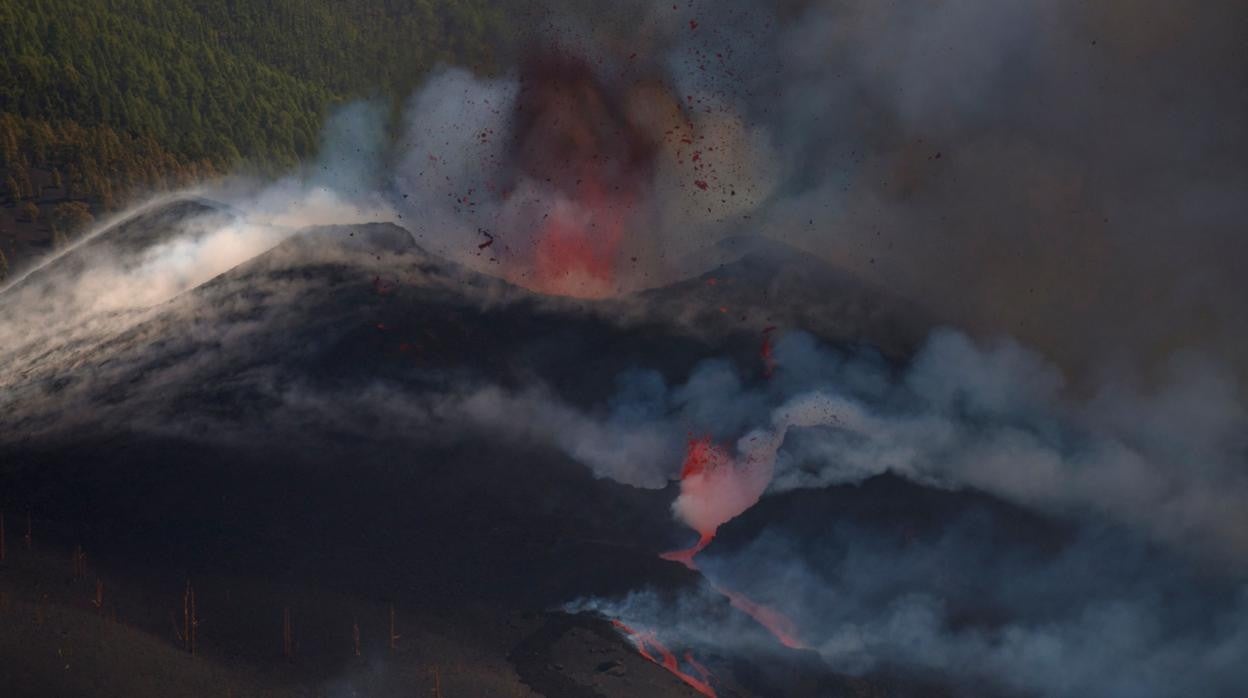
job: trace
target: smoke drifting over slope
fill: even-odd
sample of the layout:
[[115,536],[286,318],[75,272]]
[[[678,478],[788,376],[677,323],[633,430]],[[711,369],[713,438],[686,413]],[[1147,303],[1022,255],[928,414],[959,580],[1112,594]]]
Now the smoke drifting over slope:
[[[793,619],[794,635],[835,667],[855,674],[899,668],[953,679],[958,687],[981,694],[1170,696],[1233,694],[1244,675],[1234,656],[1243,653],[1247,521],[1241,504],[1248,495],[1243,463],[1247,410],[1225,375],[1206,365],[1177,363],[1167,384],[1153,393],[1113,384],[1085,403],[1059,399],[1061,375],[1053,366],[1011,342],[979,348],[960,333],[938,332],[900,376],[878,361],[820,346],[805,335],[788,335],[777,344],[774,382],[750,388],[731,380],[706,400],[728,418],[700,423],[695,411],[675,397],[668,401],[671,434],[738,421],[736,446],[692,451],[672,512],[710,543],[698,565],[716,583],[741,591]],[[663,628],[667,641],[714,648],[745,642],[766,653],[766,640],[744,640],[736,620],[721,618],[712,602],[694,595],[677,599],[642,592],[622,599],[581,600],[571,608],[596,610],[635,626]],[[899,476],[919,485],[882,485]]]
[[663,3],[636,0],[594,9],[553,2],[519,14],[514,66],[489,79],[450,69],[433,75],[407,104],[397,142],[386,143],[386,109],[351,106],[329,125],[322,161],[305,173],[304,182],[396,211],[421,242],[464,263],[543,291],[598,297],[667,283],[723,261],[712,244],[733,234],[760,234],[790,242],[983,336],[1005,332],[1036,348],[1071,372],[1153,369],[1175,350],[1196,348],[1229,363],[1241,381],[1248,334],[1234,300],[1248,291],[1233,266],[1245,256],[1242,239],[1245,138],[1234,126],[1248,116],[1248,96],[1236,79],[1245,65],[1236,32],[1245,11],[1231,2],[1176,10],[1165,3],[948,2],[890,6],[859,2]]
[[741,2],[626,2],[551,21],[592,48],[660,58],[683,102],[699,113],[727,104],[742,124],[774,149],[773,175],[761,213],[728,221],[786,240],[908,297],[921,299],[942,316],[983,333],[1008,332],[1074,369],[1123,358],[1155,361],[1177,347],[1203,347],[1234,363],[1241,380],[1248,330],[1232,299],[1246,295],[1236,264],[1244,257],[1244,159],[1248,149],[1241,124],[1248,115],[1248,94],[1239,78],[1247,63],[1237,29],[1247,19],[1241,3],[1217,2],[1182,8],[1160,1],[1093,3],[1022,0],[883,4],[811,0],[763,5]]
[[[1248,497],[1244,282],[1245,170],[1244,9],[1220,2],[1177,10],[1162,2],[779,2],[623,2],[594,12],[550,2],[522,32],[516,65],[491,78],[452,68],[434,73],[407,103],[396,143],[385,141],[387,110],[351,104],[330,120],[321,161],[273,185],[226,181],[198,193],[215,201],[159,227],[168,237],[120,247],[113,227],[56,260],[5,290],[0,340],[8,407],[55,433],[73,420],[54,416],[57,401],[97,389],[164,406],[128,427],[218,434],[246,429],[206,409],[188,427],[167,396],[225,355],[253,385],[273,424],[330,424],[354,436],[419,430],[552,446],[604,479],[655,491],[681,481],[670,512],[689,537],[716,538],[698,562],[711,579],[789,614],[802,640],[834,668],[857,674],[902,669],[950,678],[956,687],[1052,696],[1231,695],[1246,677],[1237,659],[1248,645]],[[458,311],[505,308],[554,338],[499,344],[540,366],[489,374],[486,360],[453,343],[418,367],[328,388],[295,369],[271,364],[279,350],[258,330],[312,293],[315,284],[278,262],[333,268],[334,289],[370,311],[407,287]],[[804,300],[780,293],[783,267],[746,280],[768,324],[727,329],[688,326],[707,313],[744,326],[760,318],[739,307],[709,307],[697,289],[742,281],[723,277],[724,241],[744,233],[787,241],[962,328],[932,333],[913,356],[883,356],[867,346],[879,337],[819,336],[815,327],[771,327],[771,317]],[[665,597],[640,590],[630,597],[577,602],[691,647],[765,652],[770,639],[700,596]],[[634,355],[596,339],[582,345],[621,356],[604,378],[567,350],[560,362],[537,361],[565,336],[551,315],[587,334],[648,326]],[[388,221],[404,228],[360,229],[361,249],[296,256],[289,243],[324,243],[303,226]],[[852,509],[852,500],[919,502],[939,512],[892,525]],[[666,344],[697,341],[705,352],[764,341],[764,356],[665,359]],[[347,340],[407,357],[443,340],[412,330],[418,339]],[[200,298],[188,292],[255,256],[278,269],[231,279]],[[209,352],[155,322],[140,339],[118,337],[156,317],[194,323]],[[600,300],[557,301],[463,271],[456,263],[540,293]],[[705,313],[667,313],[676,279],[682,301]],[[388,317],[366,328],[384,339],[397,323]],[[320,334],[282,325],[321,351]],[[1013,535],[1017,519],[1036,522],[1031,535]],[[61,376],[87,367],[68,388]]]
[[[698,232],[755,207],[770,188],[766,144],[730,114],[698,115],[683,108],[669,86],[640,70],[605,76],[589,67],[587,58],[559,50],[531,58],[514,80],[482,81],[455,70],[434,77],[412,101],[408,155],[396,172],[395,187],[405,196],[403,210],[420,217],[414,227],[418,238],[474,267],[503,275],[517,283],[543,292],[600,297],[672,281],[691,270],[679,261],[716,239]],[[717,259],[703,260],[697,266],[708,267]]]

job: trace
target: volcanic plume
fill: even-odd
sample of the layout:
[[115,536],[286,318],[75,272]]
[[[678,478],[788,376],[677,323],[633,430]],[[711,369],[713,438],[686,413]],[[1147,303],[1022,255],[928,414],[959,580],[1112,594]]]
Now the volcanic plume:
[[[579,296],[606,296],[616,291],[616,267],[620,262],[625,240],[635,223],[654,174],[656,156],[663,137],[657,117],[671,121],[681,118],[678,103],[657,80],[634,79],[627,85],[609,84],[581,58],[560,50],[535,53],[522,66],[512,122],[512,181],[506,188],[508,198],[532,193],[532,199],[520,202],[520,214],[508,224],[532,229],[532,249],[527,252],[532,287],[543,292]],[[523,190],[525,180],[533,186]]]
[[[200,567],[194,551],[259,577],[294,569],[366,599],[400,593],[399,605],[497,603],[496,631],[462,626],[494,643],[534,692],[568,696],[576,647],[599,627],[630,668],[709,695],[844,695],[844,690],[736,690],[732,682],[794,656],[806,673],[839,672],[873,683],[875,671],[938,678],[950,691],[857,690],[890,695],[1238,696],[1248,635],[1248,454],[1241,282],[1244,139],[1208,127],[1242,122],[1241,45],[1234,14],[1190,9],[1218,32],[1188,49],[1157,0],[1091,10],[1076,2],[869,3],[622,0],[613,8],[561,2],[637,20],[612,41],[544,42],[491,74],[436,68],[407,103],[397,130],[377,105],[347,106],[329,120],[325,159],[268,191],[156,205],[88,238],[0,292],[0,505],[47,518],[49,531],[116,532],[129,559],[161,558],[143,535],[160,520],[176,571]],[[229,654],[212,582],[197,580],[205,653]],[[333,608],[338,634],[300,656],[333,662],[360,651],[345,608]],[[596,650],[582,687],[612,678]],[[655,541],[697,540],[658,559]],[[1220,89],[1193,89],[1195,74],[1217,76]],[[1166,362],[1133,365],[1135,349]],[[1104,380],[1080,373],[1106,361]]]
[[[698,565],[694,558],[714,539],[719,527],[758,502],[774,471],[776,454],[784,437],[784,429],[772,435],[762,435],[756,432],[745,438],[751,449],[740,462],[734,461],[726,448],[717,446],[707,438],[690,441],[683,466],[680,470],[680,495],[672,505],[676,514],[699,533],[698,541],[693,547],[665,553],[659,556],[698,571]],[[754,619],[787,648],[804,648],[794,623],[782,613],[711,581],[711,587],[724,596],[739,611]]]
[[823,396],[813,395],[796,399],[773,415],[773,428],[754,430],[738,440],[735,457],[724,447],[714,444],[708,437],[691,441],[681,471],[680,494],[672,506],[674,514],[700,534],[699,544],[691,551],[674,555],[681,558],[694,554],[710,542],[719,526],[742,513],[757,502],[771,481],[778,452],[790,428],[807,427],[830,423],[836,419],[832,405]]
[[[837,420],[832,405],[821,396],[814,395],[794,400],[774,414],[772,430],[755,430],[738,441],[736,458],[726,448],[715,444],[708,438],[691,440],[681,471],[680,494],[672,506],[674,514],[699,533],[699,540],[692,548],[662,554],[664,559],[680,562],[691,569],[697,570],[695,556],[711,543],[719,527],[756,504],[771,481],[778,452],[789,429],[825,425]],[[791,648],[804,647],[795,624],[781,612],[754,601],[744,594],[712,583],[713,588],[728,599],[734,607],[752,617],[771,632],[780,643]]]

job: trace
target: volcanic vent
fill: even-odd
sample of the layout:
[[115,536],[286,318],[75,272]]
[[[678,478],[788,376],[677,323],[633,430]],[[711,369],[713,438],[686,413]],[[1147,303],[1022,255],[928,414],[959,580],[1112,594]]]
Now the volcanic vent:
[[611,295],[617,288],[617,273],[627,236],[637,223],[654,174],[656,154],[663,140],[655,117],[662,113],[668,122],[679,122],[681,112],[674,98],[655,81],[636,81],[624,88],[606,83],[581,59],[565,52],[547,52],[530,57],[522,68],[513,121],[513,170],[509,191],[526,178],[544,190],[544,200],[522,202],[511,225],[534,230],[531,253],[532,287],[543,292],[587,296]]

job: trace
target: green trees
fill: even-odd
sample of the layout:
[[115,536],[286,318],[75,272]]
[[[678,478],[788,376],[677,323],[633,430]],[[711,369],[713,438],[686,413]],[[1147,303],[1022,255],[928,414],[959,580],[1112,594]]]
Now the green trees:
[[88,201],[107,209],[109,198],[119,190],[150,189],[188,181],[188,172],[211,174],[221,167],[211,160],[195,160],[169,150],[151,135],[134,135],[106,125],[85,127],[73,121],[60,122],[54,126],[40,119],[5,114],[0,116],[0,124],[5,122],[18,136],[18,141],[31,147],[22,147],[14,163],[0,171],[0,200],[12,204],[37,196],[35,178],[61,198]]
[[29,198],[35,195],[34,188],[30,178],[30,175],[27,167],[18,165],[11,176],[17,185],[16,193],[18,198]]
[[[489,71],[504,32],[504,4],[483,0],[0,0],[0,203],[33,230],[42,205],[57,230],[74,216],[56,214],[59,203],[75,203],[74,212],[101,212],[124,204],[129,193],[171,187],[244,165],[254,173],[280,172],[315,152],[324,115],[335,105],[357,98],[387,98],[398,106],[436,62],[450,62]],[[9,260],[17,263],[25,248],[20,235]]]
[[[107,126],[121,133],[150,135],[166,149],[189,160],[210,160],[226,166],[241,157],[265,166],[284,167],[310,153],[326,105],[349,98],[387,94],[402,98],[437,60],[489,65],[490,34],[502,24],[486,0],[223,0],[153,2],[132,0],[85,3],[78,0],[0,0],[0,104],[6,112],[54,123],[72,122],[87,128]],[[34,160],[44,160],[45,136],[29,132],[22,149]],[[0,154],[8,147],[4,127],[0,124]]]
[[77,233],[92,223],[94,219],[87,204],[80,201],[67,201],[58,204],[54,207],[49,218],[54,233],[61,233],[67,236]]
[[400,101],[438,60],[487,67],[503,25],[501,11],[487,0],[105,0],[0,0],[0,182],[11,176],[22,187],[20,171],[39,170],[39,180],[58,190],[51,171],[58,169],[71,196],[102,205],[110,187],[114,198],[128,189],[176,183],[192,172],[226,170],[245,160],[253,171],[279,171],[313,153],[323,116],[330,106],[353,98],[387,96]]

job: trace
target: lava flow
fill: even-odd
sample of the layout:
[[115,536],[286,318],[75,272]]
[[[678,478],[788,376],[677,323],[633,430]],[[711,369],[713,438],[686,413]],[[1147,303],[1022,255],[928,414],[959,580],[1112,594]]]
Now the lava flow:
[[[690,494],[693,501],[715,497],[717,493],[727,493],[725,507],[685,505],[683,519],[700,532],[699,540],[693,547],[661,554],[662,559],[679,562],[694,571],[700,571],[694,557],[713,540],[719,524],[736,515],[756,502],[761,490],[749,482],[758,479],[758,472],[751,477],[735,464],[726,449],[711,442],[709,438],[690,440],[681,473],[682,497]],[[805,649],[793,621],[779,611],[754,601],[741,593],[721,587],[708,579],[710,587],[728,599],[732,606],[745,613],[765,628],[784,646],[795,649]],[[757,458],[747,459],[746,466],[760,466]],[[750,502],[741,496],[753,493],[753,498]],[[707,511],[719,515],[715,517],[706,516]],[[766,478],[770,480],[770,471],[766,470]],[[761,437],[756,436],[751,440],[757,442]],[[717,486],[715,482],[728,483]]]
[[709,535],[704,534],[700,536],[698,542],[690,548],[666,552],[659,555],[663,559],[681,563],[690,569],[697,570],[693,560],[694,556],[708,545],[713,538],[713,534]]
[[[727,458],[726,452],[719,446],[713,443],[709,437],[689,440],[681,472],[682,483],[691,477],[703,475],[708,469],[714,469]],[[691,548],[663,553],[659,556],[667,560],[680,562],[691,569],[696,569],[693,560],[694,556],[708,545],[714,537],[715,527],[707,527],[700,531],[701,535],[697,543]]]
[[664,668],[703,695],[715,698],[716,692],[710,684],[710,673],[705,667],[694,659],[690,653],[685,654],[686,663],[699,674],[700,678],[682,669],[676,656],[660,642],[652,631],[637,631],[618,620],[611,620],[612,624],[627,636],[641,655],[648,660]]

